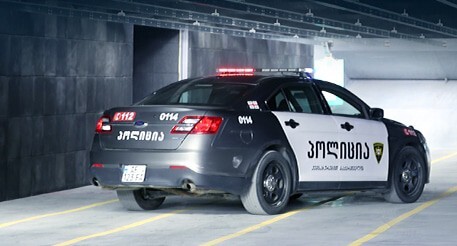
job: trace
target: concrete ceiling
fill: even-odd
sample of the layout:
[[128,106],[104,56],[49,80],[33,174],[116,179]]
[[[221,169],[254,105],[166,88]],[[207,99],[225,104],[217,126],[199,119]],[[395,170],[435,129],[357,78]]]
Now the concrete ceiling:
[[[375,78],[386,78],[457,79],[457,64],[454,60],[457,54],[457,0],[397,0],[393,1],[365,0],[175,0],[96,0],[0,0],[0,8],[37,13],[98,20],[173,29],[181,29],[263,39],[272,39],[306,43],[316,45],[326,44],[335,57],[345,59],[348,65],[347,74],[350,78],[365,78],[376,74]],[[389,68],[389,73],[381,72],[380,67]],[[395,65],[396,60],[401,66]]]
[[104,20],[178,29],[187,29],[201,31],[226,33],[232,35],[271,39],[293,37],[303,40],[316,40],[370,38],[388,38],[412,40],[418,42],[438,44],[430,39],[439,38],[457,38],[457,0],[404,0],[390,1],[368,0],[233,0],[181,0],[177,1],[163,0],[54,0],[32,0],[28,1],[16,0],[0,0],[0,7],[12,8],[24,11]]

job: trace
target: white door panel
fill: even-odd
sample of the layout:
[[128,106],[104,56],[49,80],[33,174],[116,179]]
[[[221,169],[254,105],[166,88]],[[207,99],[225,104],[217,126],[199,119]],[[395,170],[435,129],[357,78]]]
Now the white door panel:
[[[299,174],[299,181],[340,181],[339,172],[336,162],[329,162],[325,155],[325,150],[326,146],[322,146],[322,143],[329,143],[338,142],[338,130],[332,116],[326,115],[286,112],[273,112],[279,120],[293,150],[297,159]],[[285,124],[292,119],[300,124],[294,128]]]
[[[388,161],[389,157],[388,153],[387,130],[385,125],[381,122],[356,118],[313,114],[286,112],[273,112],[280,122],[283,128],[298,162],[299,177],[299,181],[386,181],[388,173]],[[354,127],[348,131],[340,125],[347,123]],[[299,124],[294,129],[290,125],[290,119],[292,119]],[[285,124],[289,121],[289,125]]]
[[[340,172],[341,177],[341,181],[386,181],[388,174],[388,162],[389,158],[388,147],[388,134],[384,123],[377,121],[361,119],[349,117],[333,116],[338,127],[340,144],[339,149],[340,154],[339,159],[340,170],[346,170]],[[342,128],[347,121],[353,128],[349,131]]]

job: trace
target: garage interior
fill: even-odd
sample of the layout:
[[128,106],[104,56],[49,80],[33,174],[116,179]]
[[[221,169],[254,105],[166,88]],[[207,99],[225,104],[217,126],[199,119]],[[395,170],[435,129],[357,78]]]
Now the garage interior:
[[[0,220],[0,232],[9,220],[18,220],[13,214],[31,210],[33,203],[52,206],[48,199],[58,196],[76,202],[62,206],[62,210],[88,205],[88,201],[77,201],[85,194],[95,195],[97,203],[113,197],[109,192],[97,193],[89,187],[89,153],[96,123],[103,110],[118,106],[130,105],[163,86],[185,78],[213,75],[218,67],[293,68],[314,67],[316,78],[329,79],[343,85],[370,105],[384,109],[386,118],[394,119],[421,130],[427,139],[434,161],[457,150],[457,110],[457,0],[408,1],[344,0],[176,0],[99,0],[0,0],[0,118],[0,209],[13,213]],[[439,185],[421,199],[423,203],[436,198],[444,187],[455,185],[455,160],[442,162],[446,169],[438,170],[430,182]],[[227,215],[243,220],[242,210],[236,201],[229,200],[221,206],[210,206],[208,211],[230,227],[237,223]],[[399,207],[381,202],[376,198],[361,198],[357,195],[339,202],[350,202],[358,199],[380,212],[387,207],[397,214],[419,205]],[[195,213],[182,213],[188,217],[205,214],[204,204],[189,198],[188,206],[201,206]],[[450,232],[444,229],[431,239],[451,245]],[[257,244],[263,241],[258,234],[244,241],[231,242],[237,244]],[[33,244],[33,241],[23,241],[14,234],[4,237],[11,243]],[[329,241],[336,245],[347,244],[357,239],[346,236],[339,241]],[[210,230],[211,218],[204,217],[198,225]],[[406,243],[393,236],[379,243]],[[183,238],[172,241],[163,240],[163,244],[186,244]],[[54,244],[68,239],[62,237],[38,244]],[[174,210],[180,201],[172,201],[165,210]],[[306,203],[315,203],[312,196],[308,201],[292,206],[298,209]],[[312,217],[312,221],[318,223],[317,215],[330,217],[322,211]],[[288,244],[301,244],[301,239],[292,237]],[[342,72],[339,77],[327,77],[339,68]],[[310,243],[329,242],[315,236]],[[111,241],[120,244],[125,241],[117,235]],[[37,212],[49,214],[53,211],[38,207]],[[280,237],[281,232],[270,228],[271,235]],[[200,244],[211,240],[210,236],[191,244]],[[359,227],[369,226],[360,215]],[[448,209],[456,199],[455,195],[444,207]],[[343,220],[344,216],[331,211],[332,215]],[[136,214],[131,217],[138,220],[146,214]],[[457,219],[455,211],[449,214],[449,218]],[[263,220],[249,217],[253,224]],[[88,244],[107,243],[101,239]],[[369,213],[370,208],[364,207],[361,213]],[[425,223],[433,214],[418,221]],[[215,235],[224,234],[218,226]],[[120,217],[134,222],[126,214]],[[173,226],[173,220],[162,226]],[[285,224],[286,229],[293,230],[293,226]],[[316,227],[325,231],[324,224]],[[324,208],[343,206],[333,204]],[[353,231],[356,226],[346,225]],[[159,231],[170,236],[174,233]],[[385,216],[382,224],[390,220]],[[114,210],[120,215],[121,208]],[[184,221],[191,223],[191,217]],[[432,241],[422,241],[426,245]]]

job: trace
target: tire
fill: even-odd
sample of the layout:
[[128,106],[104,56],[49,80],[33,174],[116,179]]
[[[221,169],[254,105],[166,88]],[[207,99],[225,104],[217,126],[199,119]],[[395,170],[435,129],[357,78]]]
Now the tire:
[[292,178],[289,163],[276,151],[267,151],[261,158],[252,177],[248,190],[241,195],[242,204],[249,213],[262,215],[269,214],[278,214],[284,209],[288,202],[291,191]]
[[426,169],[425,162],[418,150],[410,146],[405,146],[399,153],[395,159],[391,178],[391,188],[384,195],[385,200],[394,203],[412,203],[418,200],[423,191],[426,179]]
[[158,208],[164,201],[166,197],[155,197],[154,192],[146,189],[140,189],[136,190],[117,190],[117,195],[121,204],[128,210],[136,211],[149,210],[153,210]]

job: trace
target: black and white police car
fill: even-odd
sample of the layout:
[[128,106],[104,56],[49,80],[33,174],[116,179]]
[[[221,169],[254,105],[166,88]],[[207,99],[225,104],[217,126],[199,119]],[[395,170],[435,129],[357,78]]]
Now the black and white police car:
[[[383,193],[386,200],[392,202],[414,202],[419,198],[430,175],[430,162],[429,151],[424,137],[418,130],[384,118],[382,109],[372,108],[346,89],[331,83],[312,79],[304,69],[275,69],[223,68],[218,70],[217,76],[188,79],[171,84],[153,93],[132,106],[115,108],[106,111],[98,121],[90,157],[93,184],[110,189],[115,189],[121,203],[129,210],[149,210],[158,208],[169,194],[190,194],[199,195],[228,193],[240,196],[246,210],[254,214],[276,214],[281,212],[289,201],[308,191],[333,190],[371,190]],[[283,72],[278,74],[265,72]]]

